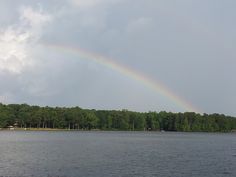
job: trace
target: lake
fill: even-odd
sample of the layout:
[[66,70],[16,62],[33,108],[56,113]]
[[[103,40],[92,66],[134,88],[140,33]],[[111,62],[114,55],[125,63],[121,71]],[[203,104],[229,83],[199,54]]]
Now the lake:
[[130,177],[134,176],[141,177],[202,177],[236,177],[236,134],[218,133],[197,133],[155,132],[104,132],[100,131],[84,132],[60,131],[56,132],[38,131],[0,131],[0,176],[15,177],[80,177],[86,177],[90,176],[99,177]]

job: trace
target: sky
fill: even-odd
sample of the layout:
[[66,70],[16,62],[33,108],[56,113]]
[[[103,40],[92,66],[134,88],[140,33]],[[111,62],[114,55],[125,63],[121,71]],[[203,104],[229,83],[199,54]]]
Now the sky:
[[16,103],[26,103],[31,105],[50,106],[79,106],[83,108],[98,109],[127,109],[135,111],[171,111],[175,112],[194,111],[201,113],[221,113],[236,116],[236,72],[235,68],[236,64],[236,25],[235,21],[236,15],[236,1],[232,0],[127,0],[49,0],[45,1],[39,0],[0,0],[0,102],[7,104]]

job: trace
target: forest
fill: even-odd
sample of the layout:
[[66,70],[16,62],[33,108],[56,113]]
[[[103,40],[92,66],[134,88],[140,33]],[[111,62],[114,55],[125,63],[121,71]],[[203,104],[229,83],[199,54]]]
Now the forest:
[[12,126],[20,128],[47,128],[56,129],[79,130],[113,130],[136,131],[173,131],[196,132],[228,132],[236,130],[236,117],[227,116],[222,114],[200,114],[192,112],[178,113],[167,112],[163,111],[159,112],[136,112],[125,110],[93,110],[83,109],[79,107],[73,107],[69,108],[63,107],[48,107],[32,106],[25,104],[12,104],[6,105],[0,103],[0,128],[3,129]]

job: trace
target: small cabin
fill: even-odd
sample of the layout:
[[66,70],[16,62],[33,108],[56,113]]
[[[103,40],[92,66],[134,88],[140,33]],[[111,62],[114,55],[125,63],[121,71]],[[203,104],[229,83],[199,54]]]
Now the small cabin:
[[14,130],[15,129],[14,126],[8,126],[7,128],[10,130]]
[[18,123],[16,121],[13,126],[14,128],[18,128]]

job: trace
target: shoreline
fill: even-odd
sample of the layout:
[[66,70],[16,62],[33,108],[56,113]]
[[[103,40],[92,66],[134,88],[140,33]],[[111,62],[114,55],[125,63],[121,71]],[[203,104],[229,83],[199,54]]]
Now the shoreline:
[[153,131],[137,130],[107,130],[93,129],[89,130],[77,129],[69,129],[47,128],[16,128],[12,129],[6,128],[0,128],[0,132],[3,131],[8,131],[12,132],[17,131],[47,131],[51,132],[62,131],[68,131],[88,132],[97,132],[101,131],[106,132],[149,132],[170,133],[170,132],[175,133],[236,133],[236,131],[235,130],[227,132],[222,132],[218,131],[214,132],[200,131],[193,132],[195,131],[161,131],[157,130]]
[[11,129],[7,128],[0,128],[0,131],[72,131],[68,129],[59,129],[45,128],[15,128]]

